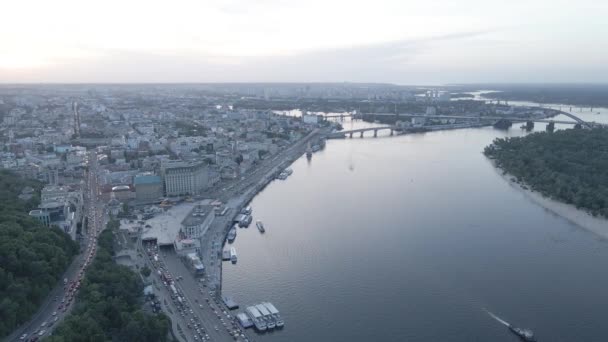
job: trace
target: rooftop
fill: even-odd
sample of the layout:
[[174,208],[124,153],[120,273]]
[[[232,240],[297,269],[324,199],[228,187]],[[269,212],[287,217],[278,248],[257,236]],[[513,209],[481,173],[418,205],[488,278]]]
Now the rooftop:
[[150,184],[160,184],[161,182],[161,178],[160,176],[152,175],[139,175],[135,177],[134,182],[135,185]]

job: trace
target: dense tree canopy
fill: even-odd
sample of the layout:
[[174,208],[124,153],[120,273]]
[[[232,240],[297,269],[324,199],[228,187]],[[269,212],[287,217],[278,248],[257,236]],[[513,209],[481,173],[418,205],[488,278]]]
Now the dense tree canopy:
[[[28,215],[28,211],[37,205],[41,183],[24,179],[3,169],[0,173],[0,219],[0,336],[5,336],[18,326],[28,320],[58,281],[78,250],[77,246],[67,234],[55,227],[49,228],[44,226]],[[24,201],[17,197],[26,186],[34,189],[34,194],[31,199]]]
[[143,284],[139,275],[125,266],[116,264],[113,259],[114,251],[114,239],[113,230],[117,229],[116,221],[112,221],[104,231],[99,235],[97,254],[87,271],[77,298],[75,307],[71,314],[61,323],[47,341],[56,342],[85,342],[122,341],[145,342],[166,341],[169,323],[165,315],[153,315],[145,313],[141,310],[143,302]]
[[484,153],[496,161],[496,165],[508,173],[516,177],[518,181],[526,184],[544,195],[588,211],[594,215],[601,215],[608,218],[608,129],[597,129],[588,130],[574,129],[556,131],[555,133],[535,133],[522,137],[497,139],[490,145],[485,148]]

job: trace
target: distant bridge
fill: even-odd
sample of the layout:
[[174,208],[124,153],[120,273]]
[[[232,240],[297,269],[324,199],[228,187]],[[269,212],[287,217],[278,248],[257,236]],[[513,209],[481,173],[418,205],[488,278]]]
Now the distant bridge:
[[[497,121],[502,119],[514,122],[525,122],[530,121],[535,122],[565,124],[581,124],[581,126],[589,128],[592,127],[592,124],[583,120],[576,116],[570,113],[559,111],[562,114],[573,119],[575,121],[554,120],[550,119],[514,117],[502,116],[478,116],[456,115],[429,115],[425,114],[385,113],[367,113],[364,115],[373,116],[392,116],[412,118],[443,119],[455,119],[478,120],[493,120]],[[360,117],[364,114],[334,114],[330,115],[325,115],[324,118],[342,118],[351,117],[355,118]]]
[[357,129],[341,131],[335,132],[328,135],[328,138],[344,138],[347,134],[351,139],[353,136],[353,134],[360,133],[360,137],[363,137],[365,132],[374,131],[373,137],[377,137],[378,131],[385,130],[389,130],[391,136],[394,135],[395,127],[393,126],[379,126],[377,127],[373,127]]

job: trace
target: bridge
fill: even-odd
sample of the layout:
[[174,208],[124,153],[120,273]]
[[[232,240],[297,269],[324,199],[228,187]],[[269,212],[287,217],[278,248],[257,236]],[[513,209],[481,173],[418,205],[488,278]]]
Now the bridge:
[[[516,122],[527,122],[527,121],[548,123],[552,122],[560,124],[575,124],[579,123],[583,124],[587,124],[586,122],[576,117],[572,116],[572,117],[576,118],[574,122],[572,121],[555,120],[543,118],[527,118],[519,117],[497,116],[476,116],[454,115],[437,115],[415,114],[398,114],[399,117],[410,117],[433,119],[456,119],[479,120],[493,120],[497,121],[502,119],[511,121]],[[397,114],[391,113],[377,113],[377,115],[384,116],[394,116]]]
[[[392,116],[412,118],[443,119],[455,119],[478,120],[493,120],[497,121],[502,119],[514,122],[525,122],[529,121],[543,123],[572,124],[579,124],[584,127],[591,128],[592,124],[581,119],[570,113],[559,111],[559,113],[573,119],[574,121],[555,120],[544,118],[527,118],[519,117],[497,116],[478,116],[456,115],[437,115],[394,113],[367,113],[364,115],[375,116]],[[337,115],[334,114],[330,115],[325,115],[324,118],[342,118],[351,117],[355,118],[363,116],[361,114],[341,114]]]
[[328,135],[328,138],[344,138],[347,134],[351,139],[353,136],[353,134],[360,133],[360,137],[362,138],[365,132],[374,131],[373,137],[377,137],[378,131],[385,130],[389,130],[391,136],[394,135],[395,127],[393,126],[380,126],[378,127],[374,127],[357,129],[341,131],[332,133]]

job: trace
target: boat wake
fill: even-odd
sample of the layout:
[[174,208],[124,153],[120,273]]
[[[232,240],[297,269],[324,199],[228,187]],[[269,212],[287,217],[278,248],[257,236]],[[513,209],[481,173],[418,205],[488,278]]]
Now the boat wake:
[[512,326],[507,322],[486,309],[484,309],[485,312],[493,318],[500,323],[508,327]]

